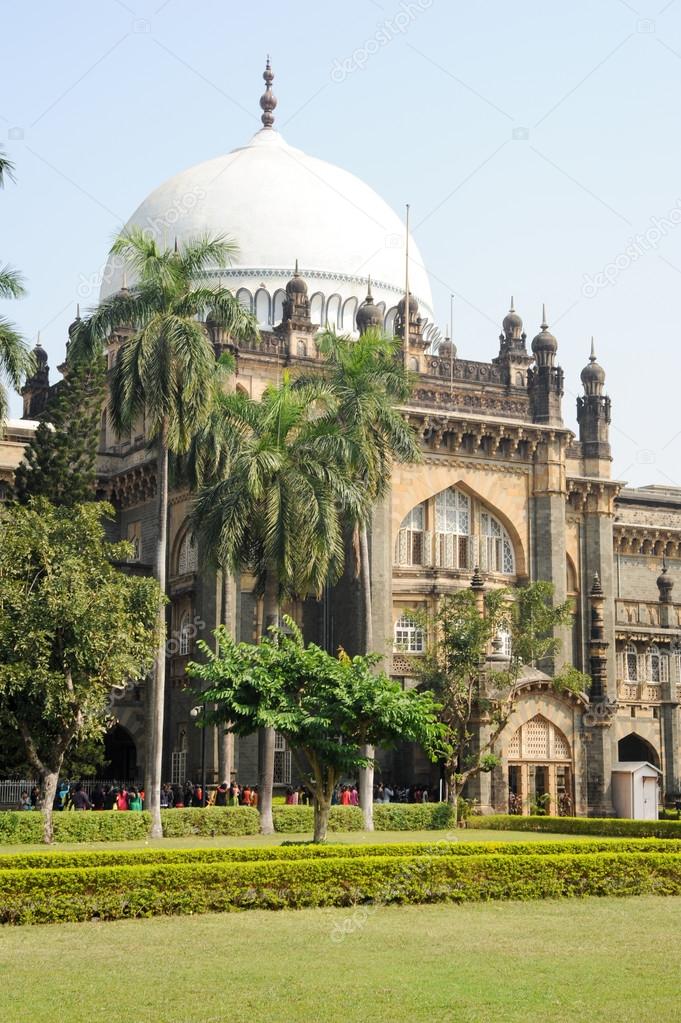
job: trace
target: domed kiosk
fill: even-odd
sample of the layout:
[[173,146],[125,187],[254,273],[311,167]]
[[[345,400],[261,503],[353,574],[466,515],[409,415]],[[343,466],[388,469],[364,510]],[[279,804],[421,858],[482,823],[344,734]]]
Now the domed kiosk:
[[[399,217],[372,188],[350,173],[289,145],[272,126],[275,99],[271,92],[272,72],[268,64],[264,74],[267,89],[261,100],[263,126],[246,145],[178,173],[152,192],[141,204],[126,224],[141,227],[166,246],[203,234],[226,235],[239,246],[230,266],[213,270],[210,275],[220,278],[256,315],[261,326],[267,330],[280,321],[287,282],[296,259],[309,288],[312,321],[348,332],[356,331],[355,315],[366,294],[367,277],[371,275],[374,299],[389,328],[405,286],[405,227]],[[433,323],[431,290],[417,244],[410,238],[410,287],[425,322]],[[123,271],[110,257],[101,292],[102,298],[121,288]]]

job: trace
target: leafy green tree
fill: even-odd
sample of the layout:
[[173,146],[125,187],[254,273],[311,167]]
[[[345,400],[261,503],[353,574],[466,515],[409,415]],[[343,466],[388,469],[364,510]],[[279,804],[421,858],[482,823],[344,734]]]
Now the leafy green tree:
[[[17,390],[20,386],[24,378],[32,372],[34,365],[33,358],[20,334],[9,320],[0,315],[0,425],[5,421],[8,411],[8,398],[4,380]],[[14,299],[22,297],[25,293],[23,281],[20,273],[7,264],[0,267],[0,299]],[[6,180],[14,180],[14,166],[0,149],[0,188],[4,187]]]
[[112,690],[143,676],[154,661],[159,590],[154,580],[126,575],[112,566],[112,560],[125,560],[131,553],[130,543],[110,544],[105,539],[102,517],[114,514],[111,507],[102,503],[56,508],[41,498],[26,506],[14,504],[0,511],[0,721],[22,737],[28,762],[40,777],[45,842],[52,840],[52,806],[65,755],[72,746],[102,732]]
[[106,378],[104,357],[100,355],[91,359],[81,359],[69,366],[67,374],[57,387],[55,395],[49,403],[34,436],[25,451],[24,459],[15,472],[14,493],[16,500],[25,505],[33,497],[45,497],[56,506],[68,506],[93,500],[96,496],[96,457],[99,449],[101,416],[105,401]]
[[[361,584],[364,633],[362,640],[364,653],[371,651],[374,645],[372,624],[373,610],[371,571],[367,528],[376,504],[387,495],[390,489],[393,462],[420,462],[422,457],[416,434],[398,407],[409,398],[411,383],[401,357],[402,339],[384,336],[381,331],[371,328],[356,339],[327,331],[317,338],[318,348],[325,359],[324,376],[338,403],[338,423],[349,444],[350,466],[360,485],[365,498],[351,524]],[[360,804],[363,810],[365,830],[373,830],[373,801],[374,747],[367,743],[363,749],[368,763],[360,772]]]
[[[106,763],[106,759],[103,734],[95,733],[80,740],[74,739],[71,745],[66,750],[60,773],[62,777],[73,779],[96,775]],[[25,745],[21,735],[0,716],[0,778],[33,778],[36,767],[28,762]]]
[[349,657],[342,650],[337,658],[314,644],[304,645],[301,632],[288,615],[285,619],[286,629],[276,628],[257,646],[245,643],[236,644],[223,629],[217,631],[218,651],[201,644],[208,661],[188,666],[188,673],[203,683],[201,698],[210,708],[207,720],[225,722],[238,735],[250,734],[258,728],[274,729],[285,737],[314,796],[314,842],[325,840],[334,788],[342,778],[354,775],[367,762],[360,744],[366,741],[387,746],[404,740],[418,742],[435,758],[440,730],[432,694],[405,690],[398,682],[375,670],[380,657],[372,654]]
[[[552,635],[552,631],[571,622],[572,608],[570,601],[554,606],[552,584],[539,581],[517,589],[492,589],[485,594],[482,614],[476,593],[469,588],[442,599],[432,622],[428,623],[432,644],[420,666],[414,663],[424,687],[435,692],[441,705],[440,719],[445,728],[444,762],[449,802],[456,812],[458,800],[468,780],[482,771],[491,771],[499,762],[496,752],[497,741],[517,703],[519,694],[518,685],[525,665],[534,665],[558,653],[560,642]],[[588,689],[590,678],[568,665],[552,678],[554,690],[578,692]],[[509,659],[487,660],[501,631],[508,633],[511,651]],[[483,741],[478,739],[481,724],[485,725]]]
[[[280,387],[268,387],[259,401],[237,392],[218,398],[222,422],[214,425],[224,443],[210,455],[214,465],[222,467],[223,477],[200,488],[196,501],[194,519],[206,546],[221,566],[253,572],[263,599],[262,637],[279,624],[284,599],[320,593],[326,581],[336,579],[343,568],[342,509],[355,507],[363,499],[360,491],[348,470],[348,447],[335,418],[336,404],[332,393],[318,381],[296,389],[286,373]],[[260,801],[261,829],[265,834],[273,831],[271,804],[274,766],[274,728],[264,725],[260,735]]]
[[[116,239],[111,251],[124,260],[135,284],[107,297],[94,312],[80,322],[72,337],[69,360],[99,357],[107,339],[116,328],[127,325],[133,329],[117,356],[111,379],[110,411],[114,427],[119,434],[129,431],[137,420],[144,418],[148,439],[156,444],[157,472],[157,537],[154,573],[162,595],[166,588],[169,453],[180,454],[188,450],[193,436],[207,420],[212,398],[215,352],[206,320],[236,339],[256,336],[257,330],[252,316],[243,309],[229,289],[207,286],[204,275],[211,266],[224,266],[235,252],[235,246],[222,238],[201,238],[166,252],[141,229],[131,228]],[[160,798],[165,690],[165,648],[163,599],[158,600],[158,644],[149,700],[145,793],[152,818],[151,837],[161,837]]]

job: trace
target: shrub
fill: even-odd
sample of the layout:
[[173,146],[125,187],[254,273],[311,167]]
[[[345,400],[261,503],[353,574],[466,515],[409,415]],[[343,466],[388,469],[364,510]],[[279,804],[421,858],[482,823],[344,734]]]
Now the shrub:
[[53,868],[76,869],[91,867],[235,862],[312,860],[379,856],[384,857],[464,856],[497,855],[510,856],[583,855],[595,853],[656,853],[681,854],[681,843],[671,840],[633,839],[629,840],[591,841],[471,843],[439,841],[431,843],[396,843],[388,845],[315,845],[311,843],[252,848],[146,849],[121,850],[18,853],[0,855],[0,871]]
[[192,808],[165,810],[161,812],[164,837],[172,837],[198,835],[206,836],[225,835],[241,836],[257,834],[259,830],[259,814],[255,808],[245,806],[243,807],[213,808]]
[[446,803],[407,804],[377,803],[374,807],[373,817],[375,830],[379,831],[424,830],[446,829],[454,824],[454,816],[452,808]]
[[609,818],[558,817],[502,815],[491,815],[470,818],[467,827],[495,830],[530,831],[610,836],[634,837],[681,838],[681,822],[671,821],[651,821]]
[[[275,831],[282,833],[299,833],[312,832],[314,825],[314,812],[312,806],[297,805],[273,806],[273,818]],[[329,832],[336,832],[357,831],[363,829],[363,820],[361,808],[352,806],[332,806],[329,815]]]
[[656,853],[624,853],[609,853],[530,855],[371,856],[317,857],[294,860],[147,865],[68,869],[0,870],[0,922],[20,924],[149,916],[176,913],[200,913],[252,908],[271,909],[355,905],[361,903],[392,904],[481,901],[496,899],[534,899],[582,896],[618,896],[648,894],[681,895],[681,856]]

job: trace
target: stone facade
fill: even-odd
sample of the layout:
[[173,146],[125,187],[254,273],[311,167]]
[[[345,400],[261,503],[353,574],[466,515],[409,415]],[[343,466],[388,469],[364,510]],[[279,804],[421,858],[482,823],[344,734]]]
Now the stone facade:
[[[526,811],[545,793],[552,812],[611,813],[610,771],[617,760],[649,760],[662,769],[665,800],[673,802],[681,791],[679,733],[681,605],[674,603],[671,587],[681,567],[681,490],[656,487],[632,489],[611,478],[609,431],[612,404],[604,392],[605,375],[593,354],[582,375],[584,393],[578,400],[578,437],[562,424],[563,373],[557,362],[558,344],[544,320],[529,352],[520,318],[513,308],[504,320],[497,354],[489,363],[460,360],[451,341],[432,352],[412,298],[405,360],[417,379],[404,413],[421,437],[422,464],[394,466],[391,494],[375,512],[370,536],[375,644],[394,675],[409,685],[427,639],[409,612],[434,608],[440,596],[469,585],[477,565],[488,588],[542,579],[552,582],[557,599],[574,601],[573,627],[562,632],[559,662],[569,661],[595,678],[590,697],[558,696],[547,678],[557,665],[549,662],[527,672],[515,710],[499,742],[500,766],[474,783],[470,792],[485,810],[507,810],[510,802]],[[171,495],[169,523],[168,685],[165,742],[167,778],[197,776],[203,756],[209,782],[231,775],[252,784],[257,778],[258,754],[255,738],[227,743],[214,732],[203,734],[194,725],[185,669],[199,636],[208,640],[216,623],[224,621],[236,639],[257,641],[260,615],[251,577],[221,581],[188,532],[189,493],[177,491]],[[116,535],[133,539],[140,567],[151,570],[155,538],[155,464],[141,424],[126,438],[116,437],[103,414],[99,468],[101,489],[117,509]],[[259,342],[237,349],[236,386],[256,398],[288,368],[294,373],[319,365],[305,281],[295,274],[279,324],[262,332]],[[323,601],[292,608],[310,638],[330,648],[360,649],[361,589],[350,571]],[[437,782],[437,771],[413,748],[381,757],[383,777],[399,784]],[[117,715],[135,746],[140,777],[144,758],[144,694],[137,691],[117,703]],[[46,364],[24,391],[25,415],[42,406],[48,386]],[[290,753],[283,747],[277,751],[277,778],[281,785],[291,780]],[[356,319],[361,330],[373,324],[379,314],[369,294]],[[110,340],[110,365],[126,335],[121,331]],[[395,318],[403,335],[404,301]]]

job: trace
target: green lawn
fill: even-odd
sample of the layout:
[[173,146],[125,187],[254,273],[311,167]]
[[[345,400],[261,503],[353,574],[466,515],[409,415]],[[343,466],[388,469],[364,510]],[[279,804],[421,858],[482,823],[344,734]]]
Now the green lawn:
[[[432,843],[447,840],[466,842],[492,841],[496,842],[567,841],[592,840],[596,837],[605,842],[609,839],[597,836],[585,836],[555,833],[519,832],[470,829],[459,829],[453,832],[441,830],[380,832],[369,833],[362,831],[339,833],[329,833],[328,843],[365,844],[425,842]],[[285,841],[310,841],[311,833],[293,834],[278,833],[271,836],[218,836],[214,838],[202,836],[191,836],[150,841],[146,839],[116,842],[72,843],[55,843],[52,848],[56,851],[143,848],[247,847],[254,848],[280,844]],[[46,846],[39,844],[0,845],[0,853],[23,853],[33,851],[46,851]]]
[[679,1019],[677,950],[681,945],[681,898],[640,898],[391,908],[248,913],[4,929],[0,943],[0,1018],[5,1023],[149,1023],[314,1023],[473,1023],[531,1021],[546,1023],[649,1023]]

